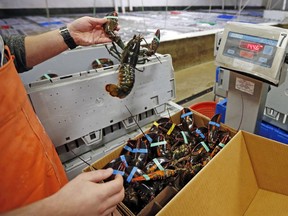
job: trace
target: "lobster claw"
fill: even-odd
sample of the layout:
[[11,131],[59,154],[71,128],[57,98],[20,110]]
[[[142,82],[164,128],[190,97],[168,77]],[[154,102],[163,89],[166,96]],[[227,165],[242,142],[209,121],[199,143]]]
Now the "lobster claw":
[[160,169],[161,170],[165,169],[167,164],[171,161],[165,157],[157,157],[159,158],[154,158],[153,160],[148,163],[147,164],[144,169],[145,172],[147,173],[151,173],[155,171]]
[[221,118],[221,114],[217,114],[213,116],[209,122],[208,127],[208,141],[209,145],[210,145],[214,146],[219,139],[220,123]]
[[203,141],[207,140],[207,136],[208,130],[206,127],[199,127],[192,131],[192,134],[191,139],[193,144],[195,145],[202,141]]
[[131,158],[132,159],[130,155],[120,155],[118,158],[114,159],[107,164],[104,168],[111,168],[115,170],[121,171],[125,170],[126,167],[128,167],[128,164],[131,162]]
[[141,169],[142,168],[146,165],[149,153],[148,148],[148,146],[146,142],[141,139],[138,139],[137,142],[136,148],[133,149],[134,154],[134,158],[131,163],[131,165],[135,166]]
[[160,31],[158,28],[155,33],[154,37],[149,47],[149,49],[147,53],[147,56],[151,56],[155,54],[159,46],[160,42]]
[[181,110],[181,117],[180,115],[181,121],[181,125],[183,128],[183,130],[189,132],[190,134],[194,126],[194,118],[193,113],[189,108],[185,108]]

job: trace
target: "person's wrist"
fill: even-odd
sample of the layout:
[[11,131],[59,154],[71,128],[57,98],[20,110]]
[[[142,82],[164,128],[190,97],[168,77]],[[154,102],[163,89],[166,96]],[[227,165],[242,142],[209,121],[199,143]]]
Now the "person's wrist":
[[67,27],[68,26],[64,26],[60,28],[59,31],[59,32],[63,39],[65,43],[68,47],[69,49],[73,49],[77,47],[78,46],[71,35]]

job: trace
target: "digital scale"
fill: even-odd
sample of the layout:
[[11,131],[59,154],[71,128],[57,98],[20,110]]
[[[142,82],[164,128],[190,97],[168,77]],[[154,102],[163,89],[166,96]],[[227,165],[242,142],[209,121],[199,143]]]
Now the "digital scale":
[[239,23],[229,22],[226,26],[224,30],[221,42],[216,58],[216,63],[221,69],[230,71],[228,90],[225,123],[226,124],[238,130],[240,129],[255,133],[259,131],[268,91],[270,85],[278,86],[284,81],[287,71],[287,53],[288,31],[281,28],[257,24]]

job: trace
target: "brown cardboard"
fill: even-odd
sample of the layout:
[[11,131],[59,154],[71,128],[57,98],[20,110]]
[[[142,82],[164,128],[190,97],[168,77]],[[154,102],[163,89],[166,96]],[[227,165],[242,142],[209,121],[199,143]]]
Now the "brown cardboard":
[[182,215],[221,216],[226,215],[237,216],[243,215],[247,216],[268,215],[288,215],[288,209],[288,146],[271,140],[242,131],[239,131],[218,155],[212,160],[160,211],[157,215],[162,216]]
[[[166,187],[161,193],[157,195],[155,199],[151,202],[143,209],[142,209],[140,213],[138,213],[138,216],[150,215],[154,215],[158,212],[166,205],[170,205],[170,200],[174,197],[177,192],[175,188],[171,187]],[[113,159],[117,158],[120,154],[124,145],[119,147],[91,165],[92,165],[94,169],[100,169],[102,168]],[[196,111],[192,110],[194,114],[195,125],[198,127],[207,126],[210,119],[207,117],[201,114]],[[122,203],[120,203],[118,207],[121,211],[120,211],[122,215],[129,215],[134,216],[134,214]],[[174,124],[179,124],[181,112],[179,112],[171,116],[172,122],[176,123]],[[233,129],[221,124],[221,128],[226,130],[229,131],[230,135],[233,136],[236,134],[236,131]],[[85,172],[91,171],[91,167],[88,167],[83,170]],[[137,138],[143,135],[139,134],[136,138]],[[211,160],[212,161],[215,159]]]
[[153,201],[154,202],[150,202],[143,210],[138,213],[138,216],[153,215],[154,215],[162,209],[177,193],[178,192],[174,187],[168,186],[167,186],[159,193]]

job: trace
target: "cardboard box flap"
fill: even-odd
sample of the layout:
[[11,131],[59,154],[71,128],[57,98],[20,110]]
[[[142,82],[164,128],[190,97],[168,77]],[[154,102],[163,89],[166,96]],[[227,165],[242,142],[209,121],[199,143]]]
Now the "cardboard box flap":
[[257,216],[257,215],[261,216],[266,215],[275,216],[279,216],[283,215],[283,216],[287,215],[288,209],[288,204],[287,206],[288,201],[288,197],[284,195],[277,193],[272,192],[259,189],[249,208],[245,214],[243,215],[248,216]]
[[144,209],[137,214],[137,216],[156,215],[163,207],[164,206],[172,199],[172,197],[176,195],[178,191],[173,187],[171,186],[167,186],[157,195],[155,199],[146,206],[145,207]]
[[247,151],[242,132],[238,132],[216,157],[208,163],[205,168],[200,171],[168,204],[156,215],[193,215],[193,212],[198,213],[195,215],[203,215],[207,216],[211,215],[216,216],[231,215],[235,216],[240,215],[244,215],[249,206],[251,201],[257,193],[258,188],[256,180],[249,156]]
[[256,177],[258,185],[261,189],[263,189],[286,195],[288,195],[288,174],[287,170],[288,164],[288,146],[284,144],[274,141],[246,132],[242,132],[248,151],[251,161]]

